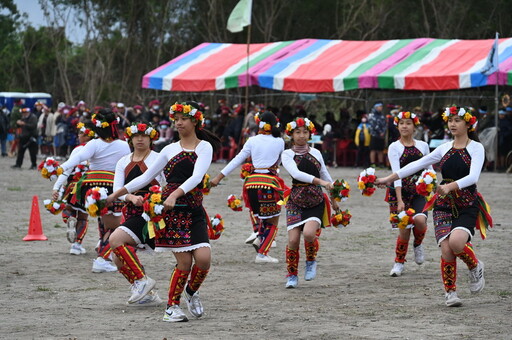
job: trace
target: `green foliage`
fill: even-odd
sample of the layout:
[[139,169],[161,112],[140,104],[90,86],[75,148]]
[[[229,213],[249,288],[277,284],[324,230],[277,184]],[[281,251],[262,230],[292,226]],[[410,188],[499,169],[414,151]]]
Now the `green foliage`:
[[[41,0],[46,17],[50,19],[50,27],[37,28],[19,25],[22,19],[12,0],[0,0],[0,7],[6,14],[0,15],[0,37],[3,43],[0,49],[0,90],[38,91],[51,92],[56,100],[73,103],[80,99],[92,104],[104,105],[111,100],[121,100],[128,103],[145,102],[159,92],[140,89],[140,82],[144,74],[204,41],[246,43],[246,31],[234,34],[225,30],[227,19],[237,0]],[[507,0],[485,1],[405,0],[253,0],[251,42],[265,42],[306,38],[325,39],[370,40],[397,39],[426,37],[453,39],[491,39],[497,30],[504,37],[512,36],[512,22],[508,17],[512,9],[512,2]],[[62,17],[79,24],[86,33],[85,41],[73,45],[67,40]]]

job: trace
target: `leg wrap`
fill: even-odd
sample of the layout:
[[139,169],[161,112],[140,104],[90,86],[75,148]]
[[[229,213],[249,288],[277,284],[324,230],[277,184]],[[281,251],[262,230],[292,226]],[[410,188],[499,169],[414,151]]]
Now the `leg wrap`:
[[259,218],[255,218],[252,212],[250,212],[250,218],[253,228],[253,232],[258,232],[260,228],[260,220]]
[[107,232],[102,221],[100,217],[98,217],[98,228],[99,236],[100,240],[103,240],[105,235]]
[[427,228],[421,232],[417,231],[417,228],[413,228],[414,240],[413,246],[416,247],[422,244],[424,238],[427,230]]
[[64,209],[61,214],[61,215],[63,222],[67,224],[68,218],[71,217],[76,217],[76,211],[72,209],[68,210],[69,209]]
[[307,261],[315,261],[319,248],[319,241],[317,237],[313,242],[310,242],[304,241],[305,250],[306,258]]
[[81,219],[77,220],[76,228],[76,232],[77,236],[76,237],[76,241],[81,244],[86,234],[88,227],[88,220],[84,220]]
[[395,252],[396,252],[395,262],[400,263],[405,263],[406,259],[405,260],[408,248],[408,241],[404,241],[399,236],[397,239]]
[[112,250],[109,243],[109,239],[108,238],[105,240],[100,240],[100,244],[98,250],[98,256],[103,258],[106,260],[110,260],[110,255],[112,251]]
[[441,271],[444,287],[446,292],[451,291],[455,291],[456,289],[456,261],[450,262],[445,261],[441,256]]
[[467,266],[469,270],[476,268],[478,263],[478,260],[474,251],[471,243],[469,241],[465,246],[462,252],[455,254],[455,256],[456,256],[462,260]]
[[209,270],[203,270],[198,267],[194,264],[194,265],[191,272],[190,279],[188,283],[187,291],[192,294],[199,290],[200,287],[204,280],[205,280]]
[[[258,253],[265,255],[267,255],[270,249],[271,245],[275,238],[277,233],[277,226],[276,226],[265,221],[263,221],[262,226],[260,229],[261,241],[260,248],[259,247]],[[262,228],[264,233],[261,233]]]
[[190,271],[184,271],[180,270],[176,267],[175,267],[171,276],[169,289],[168,302],[168,306],[175,305],[179,305],[180,303],[181,295],[183,291],[189,275]]
[[131,283],[136,280],[142,279],[145,276],[144,271],[136,254],[135,249],[131,246],[123,245],[118,247],[113,250],[114,253],[122,263],[123,265],[119,270],[127,280]]
[[286,246],[286,259],[288,275],[286,276],[291,276],[293,275],[298,276],[299,253],[298,249],[293,250]]

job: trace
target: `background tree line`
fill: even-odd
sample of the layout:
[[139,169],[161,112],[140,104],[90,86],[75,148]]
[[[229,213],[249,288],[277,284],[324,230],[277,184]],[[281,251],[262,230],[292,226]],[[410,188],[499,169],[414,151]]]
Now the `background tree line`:
[[[39,0],[48,22],[45,27],[34,28],[18,10],[12,0],[0,0],[0,74],[0,91],[30,91],[51,93],[56,100],[72,103],[82,99],[91,104],[105,104],[111,100],[132,103],[146,103],[149,98],[169,94],[141,88],[141,81],[144,74],[202,42],[246,42],[246,32],[233,34],[226,30],[227,19],[237,0]],[[491,39],[498,30],[503,38],[512,36],[512,1],[500,0],[488,2],[477,0],[456,1],[434,0],[321,0],[253,0],[252,43],[308,38],[359,40],[382,40],[426,37],[452,39]],[[70,21],[78,25],[86,32],[82,43],[71,43],[66,34],[65,27]],[[351,96],[361,96],[362,91],[352,91]]]

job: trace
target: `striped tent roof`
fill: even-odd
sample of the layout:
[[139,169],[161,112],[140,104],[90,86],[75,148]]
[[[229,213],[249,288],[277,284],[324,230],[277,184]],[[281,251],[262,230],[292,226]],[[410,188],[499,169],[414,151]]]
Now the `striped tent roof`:
[[[219,90],[254,85],[275,90],[315,93],[320,92],[335,92],[358,89],[445,90],[469,88],[496,84],[497,78],[500,85],[512,85],[512,38],[499,39],[499,72],[487,77],[480,73],[494,40],[454,40],[421,38],[413,39],[378,41],[361,41],[308,39],[258,44],[251,44],[248,59],[246,44],[203,43],[143,76],[142,87],[152,89],[189,92]],[[249,71],[247,77],[246,70],[247,60],[249,60]]]

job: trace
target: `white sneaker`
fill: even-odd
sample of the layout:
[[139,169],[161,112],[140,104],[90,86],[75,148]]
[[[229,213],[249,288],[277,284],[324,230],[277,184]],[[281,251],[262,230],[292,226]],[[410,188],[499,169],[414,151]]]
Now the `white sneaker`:
[[163,317],[163,321],[172,322],[187,322],[188,320],[187,316],[184,314],[179,305],[173,305],[171,306],[170,306],[166,309]]
[[288,275],[287,281],[285,287],[286,288],[296,288],[298,285],[298,276],[294,275],[290,275],[289,277]]
[[421,244],[416,247],[414,247],[415,262],[419,265],[421,265],[423,262],[424,264],[424,252],[423,245]]
[[86,249],[84,248],[83,247],[80,243],[76,242],[74,243],[72,243],[69,253],[75,255],[81,255],[86,253]]
[[477,267],[469,271],[469,277],[470,281],[469,286],[471,293],[477,293],[481,291],[484,287],[485,286],[484,269],[484,264],[482,261],[478,261]]
[[156,283],[152,278],[145,276],[144,278],[139,280],[135,280],[131,288],[132,294],[128,301],[128,303],[134,303],[140,300],[150,292],[154,287]]
[[67,229],[66,233],[67,239],[70,243],[75,243],[76,241],[76,228],[77,220],[75,217],[71,216],[69,216],[67,222]]
[[401,276],[404,268],[404,264],[402,263],[395,262],[395,263],[391,271],[390,272],[390,276],[392,277],[396,277]]
[[204,310],[201,302],[199,296],[199,292],[195,292],[191,297],[188,293],[185,288],[184,293],[184,295],[187,305],[190,314],[197,318],[200,318],[203,314]]
[[258,253],[256,256],[255,261],[255,263],[263,264],[264,263],[278,263],[279,261],[279,260],[268,255],[263,255]]
[[127,303],[128,306],[133,307],[151,307],[158,306],[163,302],[162,300],[154,290],[153,290],[148,293],[148,294],[138,301],[134,303]]
[[109,261],[107,261],[101,257],[98,257],[93,261],[92,272],[97,273],[110,272],[114,272],[118,270],[116,266],[114,265]]
[[246,244],[250,244],[254,242],[253,241],[257,238],[258,234],[258,232],[253,232],[245,241]]
[[445,302],[446,306],[451,307],[457,307],[462,305],[462,302],[460,298],[458,298],[456,291],[451,291],[446,293],[445,294]]
[[308,281],[313,280],[316,276],[317,265],[317,261],[306,261],[305,274],[305,280]]

